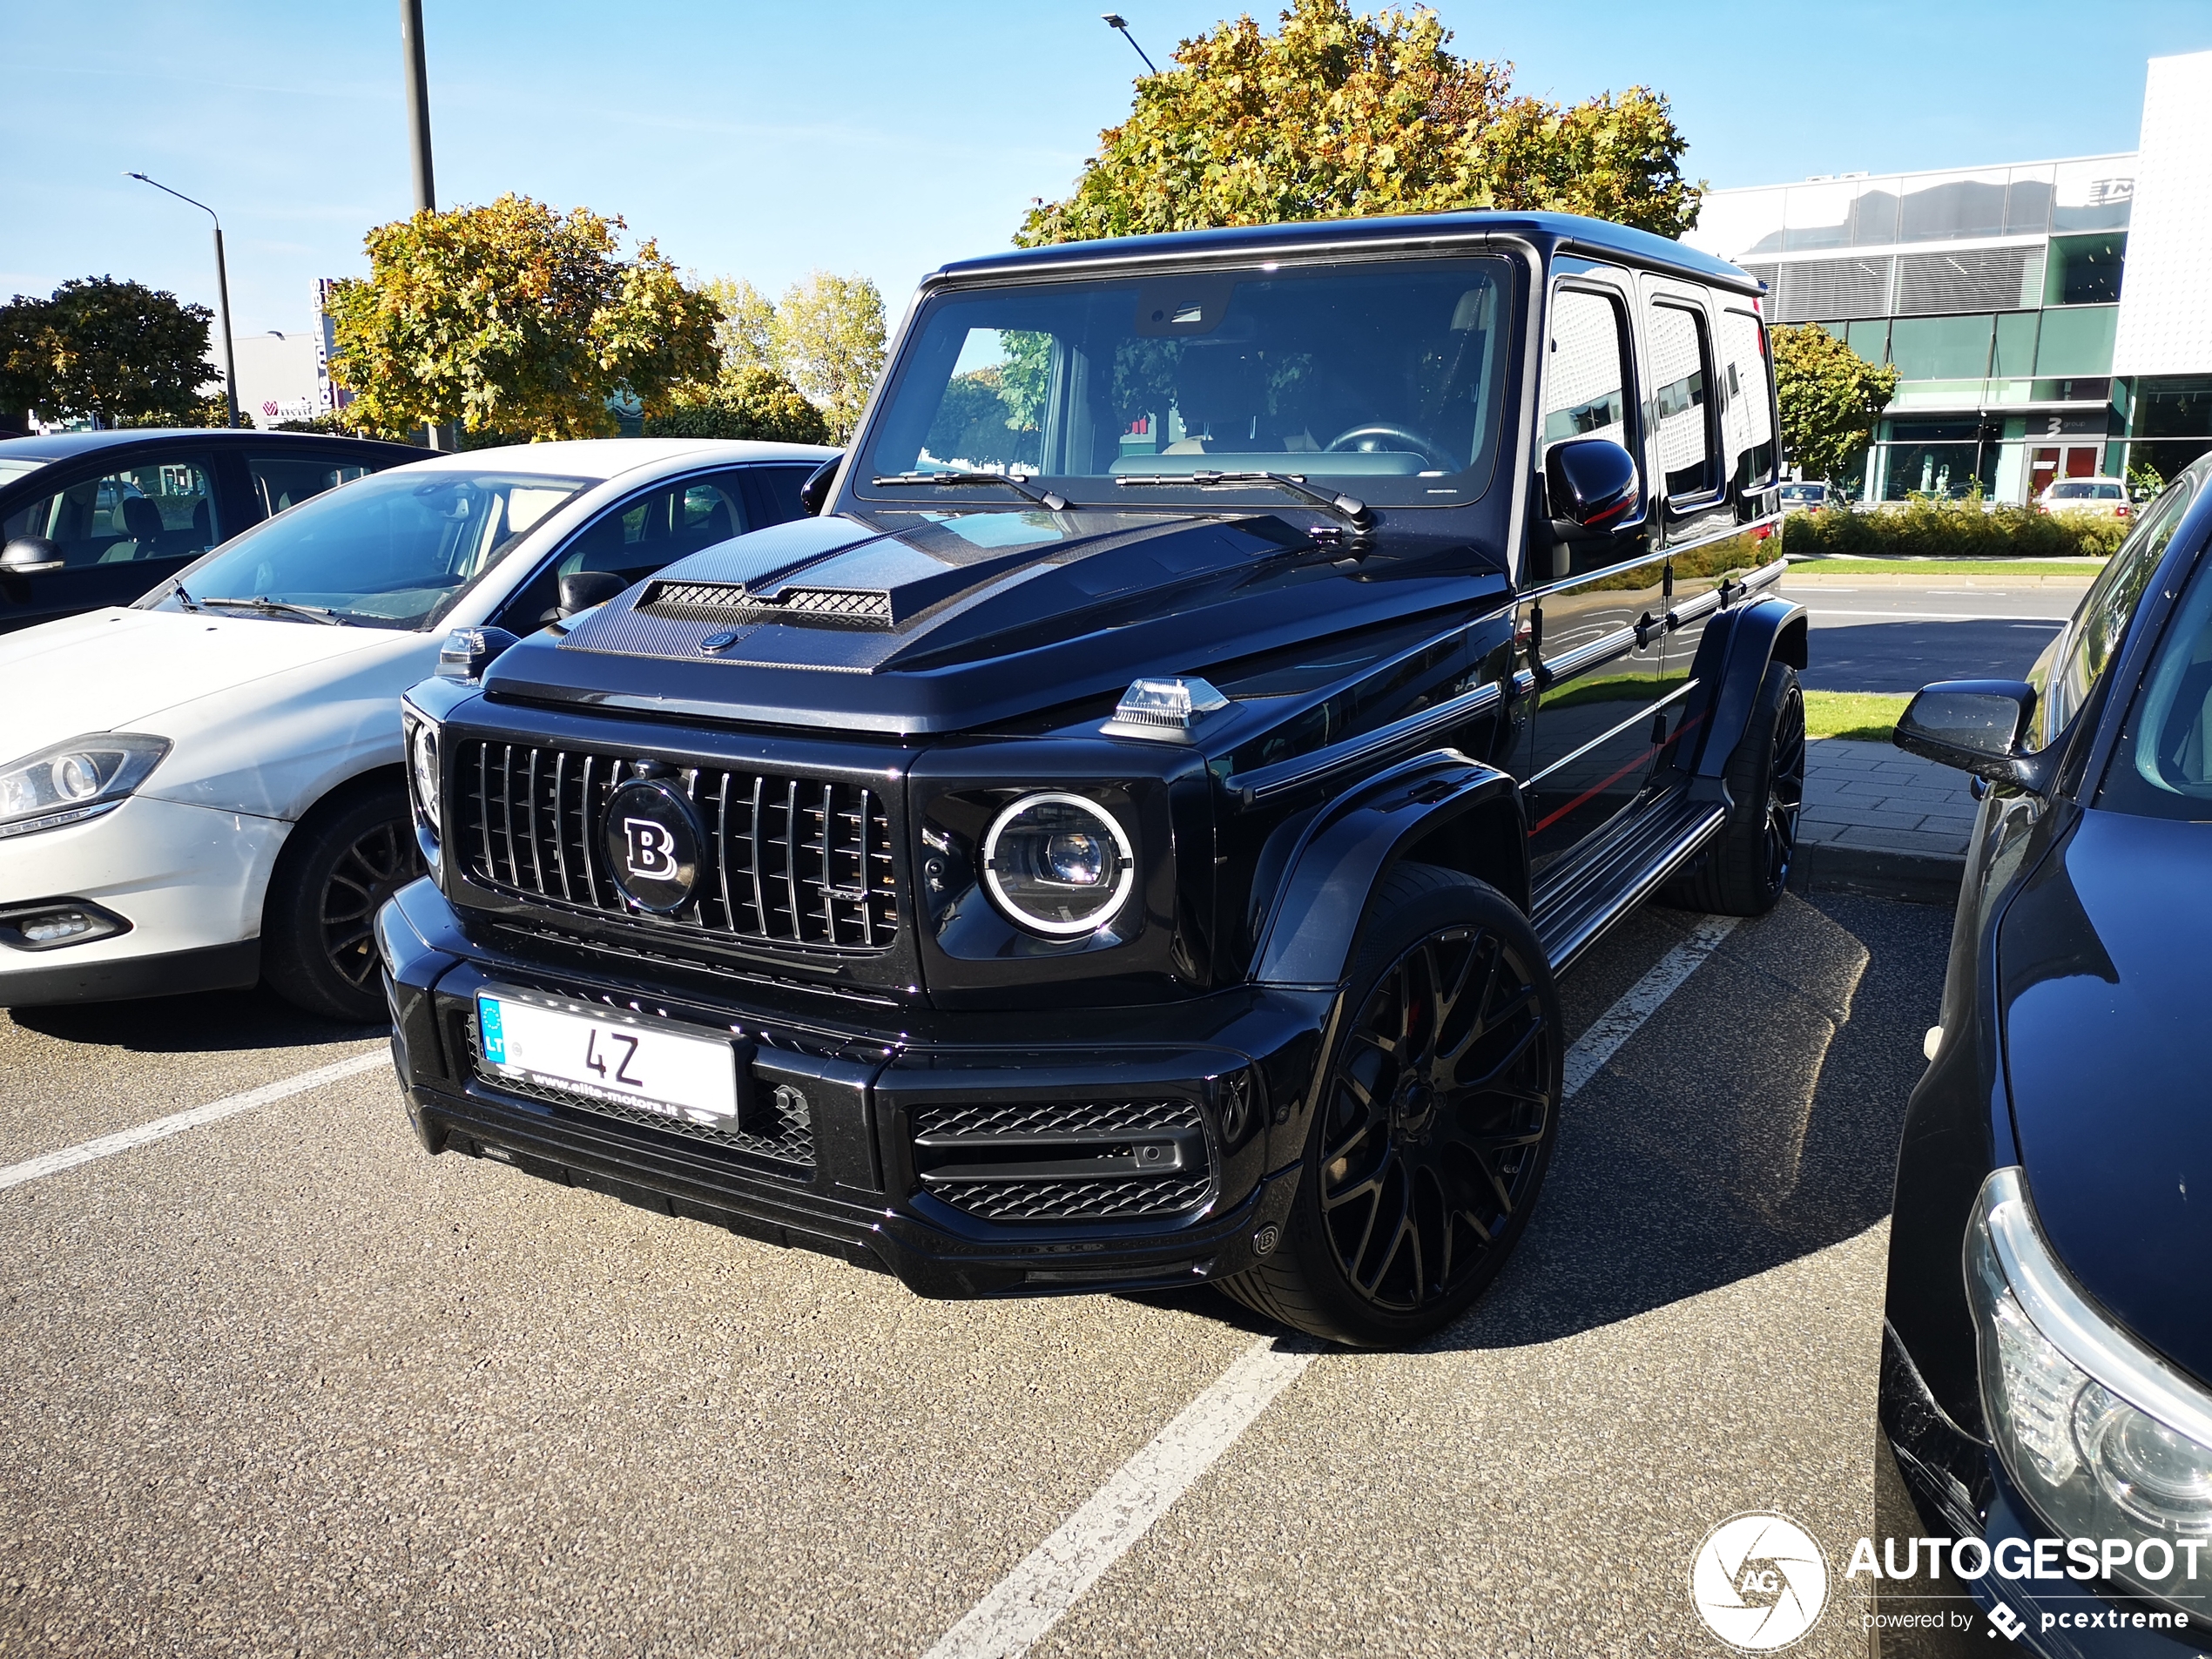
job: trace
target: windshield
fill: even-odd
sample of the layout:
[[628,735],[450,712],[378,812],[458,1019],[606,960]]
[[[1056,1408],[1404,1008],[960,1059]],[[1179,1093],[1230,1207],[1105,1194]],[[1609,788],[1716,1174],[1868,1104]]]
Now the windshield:
[[[1126,488],[1121,480],[1208,473],[1285,473],[1387,505],[1451,505],[1481,496],[1495,468],[1511,312],[1507,262],[1486,259],[1405,260],[1028,285],[936,296],[922,307],[856,475],[859,495],[885,504],[939,494],[873,483],[879,476],[979,469],[1037,480],[1078,506],[1282,502],[1291,497],[1264,482],[1213,491],[1186,484]],[[990,498],[989,486],[966,492],[976,505]]]
[[[212,551],[179,578],[193,603],[257,599],[330,613],[341,622],[391,628],[423,627],[550,512],[595,480],[505,472],[420,471],[404,468],[366,477],[315,496]],[[163,588],[139,603],[167,609],[183,608],[172,589]]]

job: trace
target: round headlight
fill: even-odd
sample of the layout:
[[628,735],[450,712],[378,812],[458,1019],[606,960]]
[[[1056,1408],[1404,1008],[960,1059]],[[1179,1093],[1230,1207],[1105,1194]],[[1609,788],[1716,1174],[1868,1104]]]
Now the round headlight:
[[98,764],[91,755],[78,753],[71,753],[59,758],[51,764],[50,774],[56,795],[64,802],[82,801],[98,793],[102,783]]
[[435,834],[439,829],[439,784],[436,727],[425,723],[415,725],[409,741],[409,760],[417,800],[428,826]]
[[1025,796],[1009,806],[995,821],[983,844],[984,873],[988,889],[1003,911],[1021,925],[1050,935],[1070,936],[1095,932],[1118,911],[1135,881],[1135,860],[1130,840],[1116,818],[1096,803],[1070,793],[1051,792]]

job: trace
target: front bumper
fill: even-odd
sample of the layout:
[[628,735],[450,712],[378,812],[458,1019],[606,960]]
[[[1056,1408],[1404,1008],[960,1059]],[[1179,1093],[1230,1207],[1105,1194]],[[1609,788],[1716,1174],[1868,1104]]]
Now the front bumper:
[[224,988],[253,983],[257,976],[261,913],[268,881],[290,823],[139,795],[86,822],[0,841],[0,905],[67,898],[91,901],[129,922],[128,932],[35,952],[0,945],[0,1008]]
[[[2087,1583],[2067,1577],[2005,1577],[1994,1570],[1962,1581],[1944,1566],[1929,1572],[1919,1551],[1920,1571],[1910,1579],[1872,1581],[1873,1652],[1878,1659],[1987,1659],[1993,1636],[2009,1635],[2006,1649],[2060,1659],[2110,1655],[2114,1659],[2175,1659],[2202,1654],[2212,1639],[2212,1615],[2185,1614],[2186,1628],[2159,1627],[2174,1611],[2123,1593],[2101,1595]],[[2029,1547],[2053,1535],[2014,1487],[1993,1450],[1952,1423],[1931,1395],[1894,1328],[1885,1325],[1875,1447],[1875,1528],[1871,1540],[1878,1561],[1906,1560],[1912,1539],[1979,1539],[1993,1553],[2006,1541],[2021,1540]]]
[[[950,1298],[1152,1288],[1229,1277],[1249,1266],[1286,1224],[1312,1076],[1332,996],[1253,989],[1150,1008],[948,1015],[826,997],[826,1011],[787,998],[661,981],[615,982],[602,962],[570,962],[514,941],[490,946],[465,934],[446,900],[427,879],[405,887],[377,919],[395,1022],[394,1051],[413,1129],[427,1150],[497,1158],[537,1176],[893,1273],[921,1295]],[[811,1103],[806,1161],[786,1161],[613,1116],[489,1077],[475,1062],[475,995],[489,984],[637,1012],[754,1041],[754,1090],[797,1089]],[[922,1178],[913,1126],[923,1111],[1024,1109],[1118,1097],[1165,1098],[1193,1105],[1203,1121],[1211,1177],[1204,1200],[1183,1213],[1108,1219],[993,1220],[935,1196]]]

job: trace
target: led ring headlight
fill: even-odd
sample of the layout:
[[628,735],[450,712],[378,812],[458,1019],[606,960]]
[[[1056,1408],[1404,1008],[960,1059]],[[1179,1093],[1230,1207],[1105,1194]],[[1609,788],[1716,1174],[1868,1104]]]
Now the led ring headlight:
[[1116,819],[1098,804],[1073,793],[1054,792],[1029,794],[1013,802],[994,822],[983,843],[983,869],[988,889],[1002,910],[1020,925],[1048,934],[1068,937],[1092,933],[1116,914],[1135,883],[1135,858],[1129,838]]

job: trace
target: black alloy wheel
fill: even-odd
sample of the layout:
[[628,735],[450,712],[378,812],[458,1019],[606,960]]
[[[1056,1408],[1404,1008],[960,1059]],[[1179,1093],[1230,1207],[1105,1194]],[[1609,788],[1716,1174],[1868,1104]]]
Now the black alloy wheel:
[[1370,911],[1369,941],[1327,1068],[1290,1231],[1282,1249],[1226,1286],[1246,1304],[1319,1336],[1360,1345],[1392,1345],[1420,1339],[1456,1318],[1498,1271],[1528,1219],[1555,1139],[1563,1056],[1557,1000],[1548,966],[1521,913],[1494,889],[1455,873],[1411,864],[1387,877]]
[[377,910],[401,887],[421,874],[424,868],[403,792],[376,789],[309,814],[287,842],[264,908],[264,978],[279,996],[309,1012],[353,1023],[381,1022],[387,1015],[373,925]]
[[1749,917],[1764,914],[1780,900],[1795,863],[1807,758],[1804,699],[1796,669],[1779,661],[1768,664],[1749,726],[1728,761],[1723,776],[1732,806],[1721,831],[1683,873],[1669,882],[1661,894],[1665,902],[1696,911]]

